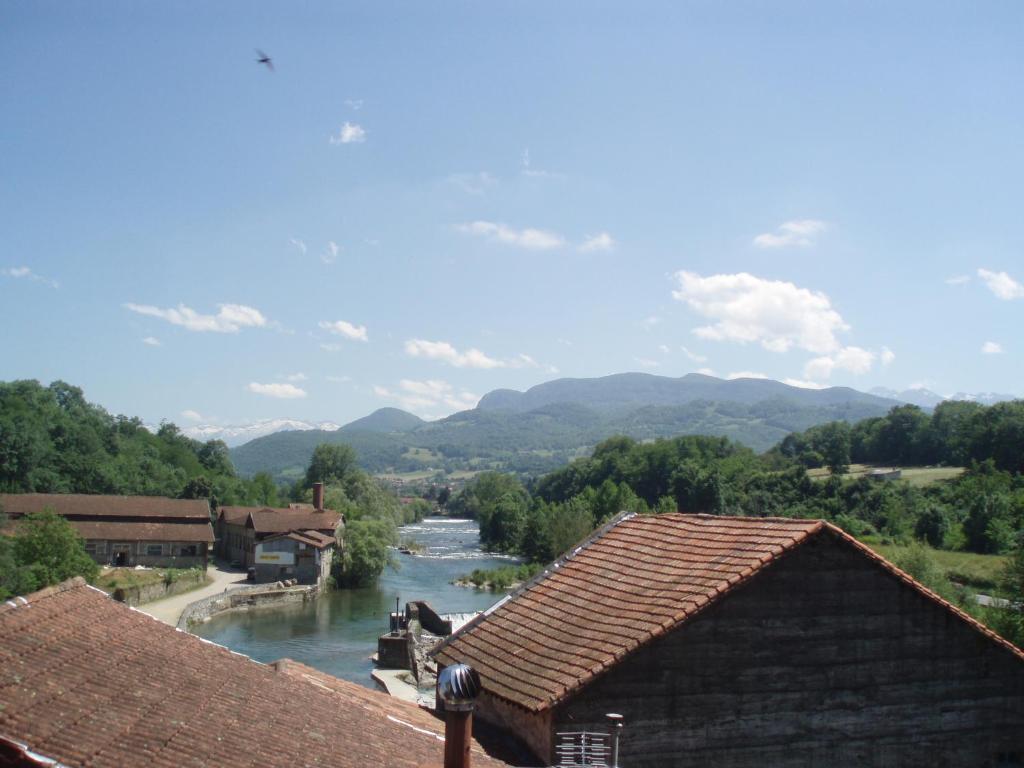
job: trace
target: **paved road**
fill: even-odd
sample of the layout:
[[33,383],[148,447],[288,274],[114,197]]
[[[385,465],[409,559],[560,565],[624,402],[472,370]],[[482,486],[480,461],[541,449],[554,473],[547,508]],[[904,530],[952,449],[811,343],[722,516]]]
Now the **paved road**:
[[246,573],[242,570],[230,568],[224,564],[211,564],[208,567],[207,573],[213,580],[211,584],[201,588],[139,606],[139,610],[171,625],[176,625],[185,607],[194,601],[220,593],[226,589],[237,585],[246,583]]

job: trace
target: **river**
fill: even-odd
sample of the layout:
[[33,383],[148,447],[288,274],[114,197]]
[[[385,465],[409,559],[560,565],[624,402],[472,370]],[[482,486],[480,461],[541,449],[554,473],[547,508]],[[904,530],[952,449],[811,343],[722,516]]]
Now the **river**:
[[394,610],[397,596],[403,609],[408,600],[427,600],[438,613],[470,613],[486,609],[505,594],[454,586],[451,581],[477,568],[490,569],[510,564],[511,558],[481,552],[477,524],[472,520],[435,517],[399,529],[399,539],[414,539],[426,548],[421,555],[395,554],[399,570],[386,569],[375,585],[363,588],[330,591],[309,604],[259,612],[225,614],[195,628],[195,634],[263,662],[268,662],[287,657],[338,677],[373,688],[370,657],[376,650],[377,637],[386,631],[390,612]]

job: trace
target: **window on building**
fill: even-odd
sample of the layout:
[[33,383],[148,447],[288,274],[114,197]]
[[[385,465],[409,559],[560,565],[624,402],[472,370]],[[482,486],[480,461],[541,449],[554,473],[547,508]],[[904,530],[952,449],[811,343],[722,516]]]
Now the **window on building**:
[[88,554],[93,555],[97,554],[97,547],[96,543],[92,542],[87,542],[84,546],[85,550]]
[[197,552],[196,545],[189,545],[187,546],[182,546],[179,553],[182,556],[196,556]]
[[146,552],[147,556],[163,556],[163,544],[149,544],[146,548]]

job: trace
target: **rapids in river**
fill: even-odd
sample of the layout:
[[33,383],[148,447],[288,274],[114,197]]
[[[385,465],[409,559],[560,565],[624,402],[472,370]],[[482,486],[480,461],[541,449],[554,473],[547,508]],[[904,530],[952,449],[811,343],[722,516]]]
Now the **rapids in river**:
[[393,552],[399,570],[386,569],[375,585],[361,588],[329,591],[310,603],[261,611],[223,614],[193,629],[195,634],[265,663],[288,657],[335,676],[374,688],[370,675],[377,637],[388,630],[389,613],[395,610],[396,596],[403,610],[406,601],[425,600],[441,614],[468,614],[486,609],[506,594],[455,586],[449,582],[477,568],[490,569],[516,562],[510,557],[481,552],[477,522],[473,520],[433,517],[399,529],[399,540],[413,539],[424,548],[421,554],[409,555]]

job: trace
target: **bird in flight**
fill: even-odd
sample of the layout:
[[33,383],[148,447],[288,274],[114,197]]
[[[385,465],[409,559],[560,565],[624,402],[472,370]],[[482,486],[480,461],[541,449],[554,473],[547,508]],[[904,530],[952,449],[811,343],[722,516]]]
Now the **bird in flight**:
[[255,49],[259,57],[256,61],[260,64],[265,64],[269,71],[273,72],[274,68],[272,60],[268,55],[259,49]]

